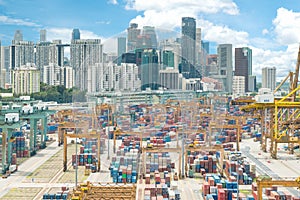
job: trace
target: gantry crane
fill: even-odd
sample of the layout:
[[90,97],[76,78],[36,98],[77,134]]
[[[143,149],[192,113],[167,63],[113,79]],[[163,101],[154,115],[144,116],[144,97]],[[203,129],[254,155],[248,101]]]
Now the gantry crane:
[[81,129],[84,131],[82,132],[87,132],[88,128],[88,122],[82,121],[78,122],[61,122],[58,127],[58,145],[59,147],[62,143],[63,144],[64,137],[63,134],[64,134],[63,129],[74,129],[74,132],[76,132],[80,130]]
[[[100,160],[100,143],[101,141],[100,134],[92,134],[94,133],[88,134],[85,133],[81,134],[68,134],[65,130],[64,137],[64,143],[63,141],[64,146],[64,150],[63,155],[64,153],[63,166],[63,171],[65,172],[67,169],[67,137],[72,138],[97,138],[97,150],[98,148],[97,155],[98,165],[97,170],[99,173],[101,165]],[[79,161],[78,159],[77,163]],[[78,165],[78,163],[75,164]]]
[[272,178],[268,177],[261,177],[263,178],[258,178],[257,181],[258,199],[258,200],[262,200],[262,189],[268,187],[276,186],[291,187],[295,187],[300,188],[300,177],[299,177],[294,180],[272,180]]

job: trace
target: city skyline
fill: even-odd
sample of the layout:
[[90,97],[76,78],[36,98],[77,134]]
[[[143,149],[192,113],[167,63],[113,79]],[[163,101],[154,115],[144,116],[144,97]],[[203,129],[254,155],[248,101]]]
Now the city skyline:
[[[0,19],[0,23],[3,27],[0,31],[0,39],[4,47],[10,45],[16,30],[22,30],[24,40],[38,42],[40,36],[39,31],[43,29],[47,29],[47,40],[60,39],[63,41],[70,41],[73,28],[80,29],[82,39],[90,39],[101,38],[104,44],[112,35],[117,37],[125,32],[131,22],[137,23],[139,27],[148,26],[154,26],[158,29],[164,29],[180,33],[181,21],[181,17],[196,17],[197,27],[202,28],[202,39],[208,41],[220,44],[225,43],[229,43],[233,44],[233,48],[249,46],[253,51],[253,74],[260,76],[262,67],[276,67],[278,72],[278,80],[286,76],[286,72],[294,69],[297,56],[298,45],[300,37],[297,33],[300,28],[300,4],[295,0],[288,1],[280,0],[275,2],[267,1],[257,1],[245,2],[240,0],[234,1],[209,0],[197,1],[193,0],[185,1],[181,0],[169,1],[158,1],[154,0],[150,2],[144,0],[128,1],[115,0],[103,1],[89,1],[81,3],[72,4],[70,0],[48,2],[33,0],[24,1],[4,0],[0,0],[0,7],[1,14]],[[258,2],[260,6],[256,6]]]

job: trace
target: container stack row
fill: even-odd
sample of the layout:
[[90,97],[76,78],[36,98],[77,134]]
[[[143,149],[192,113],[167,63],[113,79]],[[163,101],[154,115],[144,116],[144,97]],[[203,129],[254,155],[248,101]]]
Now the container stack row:
[[238,163],[238,161],[236,161],[224,160],[225,166],[224,171],[229,180],[234,181],[239,181],[237,182],[241,185],[251,185],[253,180],[256,176],[255,174],[256,172],[256,167],[248,162]]
[[199,178],[203,176],[204,174],[209,173],[217,173],[217,160],[216,155],[205,155],[208,153],[206,152],[192,152],[192,155],[188,155],[188,159],[187,162],[189,163],[188,168],[189,166],[188,176],[191,178]]
[[152,184],[150,184],[145,186],[144,195],[144,200],[180,200],[180,192],[177,190],[170,189],[167,185],[162,183],[163,184],[156,184],[158,185]]
[[24,136],[17,136],[19,137],[15,137],[15,141],[12,143],[13,151],[15,154],[16,152],[16,157],[19,158],[24,157],[28,157],[28,149],[26,149],[26,145],[25,138]]
[[[264,189],[262,199],[265,200],[283,200],[281,199],[290,200],[300,200],[300,197],[292,196],[289,192],[285,191],[280,191],[277,186],[273,186],[270,188],[266,188]],[[257,189],[257,185],[258,184],[254,183],[252,185],[252,191],[253,199],[257,200],[259,199]]]
[[138,173],[138,164],[139,154],[138,149],[130,149],[128,152],[125,147],[117,151],[117,156],[112,157],[112,160],[110,168],[110,174],[113,179],[114,184],[115,183],[136,183],[137,181]]
[[161,153],[147,153],[146,156],[146,174],[154,173],[156,171],[160,172],[164,172],[166,171],[171,172],[172,168],[173,170],[175,166],[175,163],[171,161],[171,159],[169,153],[165,152]]
[[216,174],[206,174],[205,179],[202,186],[202,193],[203,197],[207,200],[232,200],[236,195],[238,191],[238,183],[236,182],[231,182],[226,180],[222,180],[220,176]]

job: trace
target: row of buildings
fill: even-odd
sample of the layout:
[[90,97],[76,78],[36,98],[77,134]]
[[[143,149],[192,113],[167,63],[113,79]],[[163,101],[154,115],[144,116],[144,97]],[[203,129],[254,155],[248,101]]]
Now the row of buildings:
[[[224,91],[228,93],[242,94],[256,90],[256,77],[252,75],[252,51],[249,47],[234,48],[234,68],[233,64],[233,48],[231,44],[219,44],[217,48],[217,54],[209,54],[209,42],[201,41],[201,28],[196,28],[196,19],[189,17],[182,17],[181,38],[164,39],[160,40],[154,27],[148,25],[139,30],[138,24],[132,23],[127,30],[127,37],[117,37],[117,52],[108,54],[103,51],[103,44],[100,39],[81,39],[79,29],[73,29],[71,40],[69,44],[63,44],[61,40],[47,41],[46,30],[40,30],[40,41],[36,43],[29,41],[23,41],[22,31],[16,31],[11,46],[1,46],[0,78],[0,87],[12,87],[14,92],[18,94],[28,94],[34,92],[39,87],[31,87],[36,82],[22,81],[22,77],[28,77],[32,80],[40,81],[51,85],[63,85],[67,88],[76,87],[91,93],[105,91],[139,91],[147,88],[156,89],[162,87],[167,89],[182,90]],[[65,58],[65,47],[70,48],[70,58]],[[275,79],[265,78],[273,83]],[[19,86],[20,82],[29,86]]]

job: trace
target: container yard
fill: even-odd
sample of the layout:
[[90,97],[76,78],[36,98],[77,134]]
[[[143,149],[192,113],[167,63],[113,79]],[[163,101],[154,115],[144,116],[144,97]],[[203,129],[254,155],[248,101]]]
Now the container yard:
[[[291,136],[294,142],[276,143],[266,126],[272,122],[272,117],[251,112],[248,107],[255,106],[252,99],[234,99],[218,96],[184,99],[176,98],[164,102],[140,103],[134,102],[110,104],[106,103],[83,105],[77,108],[66,108],[65,106],[45,107],[39,110],[40,106],[35,107],[32,101],[33,112],[23,116],[22,111],[18,116],[19,120],[2,124],[1,159],[2,174],[0,199],[17,199],[19,191],[23,191],[25,199],[120,199],[169,200],[192,199],[223,200],[240,199],[240,200],[281,199],[299,200],[300,196],[299,185],[299,149],[295,148],[300,142],[295,136]],[[21,102],[15,102],[16,106],[0,110],[2,114],[24,109]],[[277,144],[276,160],[271,149]],[[293,150],[289,149],[293,143]]]

